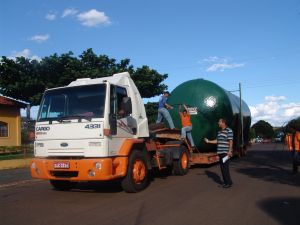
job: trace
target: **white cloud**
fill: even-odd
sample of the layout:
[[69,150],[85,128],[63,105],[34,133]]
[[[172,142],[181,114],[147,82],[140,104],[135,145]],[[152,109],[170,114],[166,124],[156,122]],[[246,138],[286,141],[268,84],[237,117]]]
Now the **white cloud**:
[[56,19],[56,13],[47,13],[45,17],[47,20],[52,21]]
[[233,61],[229,58],[219,57],[215,56],[211,56],[209,57],[204,59],[203,62],[205,64],[207,68],[206,69],[207,72],[214,72],[218,71],[222,72],[226,70],[227,69],[232,69],[245,66],[245,64],[244,63],[240,63],[232,62]]
[[62,18],[73,16],[75,16],[78,12],[78,10],[72,8],[68,8],[66,9],[65,9],[62,15]]
[[282,126],[289,121],[300,116],[300,103],[283,103],[287,100],[285,96],[265,96],[265,102],[258,104],[255,106],[249,106],[251,112],[252,118],[252,124],[253,124],[260,120],[264,120],[268,122],[273,126]]
[[41,61],[41,58],[40,57],[36,55],[32,55],[31,51],[29,49],[25,49],[19,52],[15,51],[12,52],[11,56],[9,56],[9,58],[14,60],[18,57],[23,57],[33,60]]
[[29,39],[29,40],[34,41],[40,43],[47,41],[50,37],[50,36],[49,34],[45,34],[43,35],[36,35],[30,38]]
[[218,70],[222,72],[226,69],[232,69],[240,67],[243,67],[244,65],[245,64],[229,63],[217,63],[215,64],[214,64],[209,67],[208,67],[206,71],[209,72],[213,72],[218,71]]
[[284,101],[286,99],[285,96],[265,96],[265,100],[268,101],[276,102],[277,101]]
[[291,103],[283,105],[284,112],[284,116],[289,117],[293,117],[295,115],[300,115],[300,103]]
[[81,13],[77,15],[78,20],[80,21],[83,26],[94,27],[96,27],[100,25],[108,25],[111,23],[109,17],[106,16],[104,12],[97,11],[96,9],[92,9],[88,11]]

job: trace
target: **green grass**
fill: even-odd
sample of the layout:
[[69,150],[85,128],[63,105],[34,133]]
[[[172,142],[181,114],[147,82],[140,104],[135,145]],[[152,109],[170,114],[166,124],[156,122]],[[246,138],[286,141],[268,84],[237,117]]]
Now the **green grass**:
[[19,159],[32,158],[33,156],[33,152],[29,152],[25,154],[25,157],[23,153],[19,154],[6,154],[0,155],[0,160],[6,160]]

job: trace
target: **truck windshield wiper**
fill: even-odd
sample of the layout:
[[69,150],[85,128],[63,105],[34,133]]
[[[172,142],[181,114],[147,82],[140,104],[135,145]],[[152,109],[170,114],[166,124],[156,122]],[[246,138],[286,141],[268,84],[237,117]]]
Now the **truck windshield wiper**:
[[60,122],[60,119],[58,118],[45,118],[37,120],[38,122],[49,121],[49,124],[52,124],[53,121],[57,121]]
[[81,122],[83,118],[84,119],[90,121],[92,120],[92,117],[79,115],[68,115],[70,116],[65,116],[59,117],[57,121],[59,121],[61,124],[64,120],[73,119],[78,119],[78,122]]

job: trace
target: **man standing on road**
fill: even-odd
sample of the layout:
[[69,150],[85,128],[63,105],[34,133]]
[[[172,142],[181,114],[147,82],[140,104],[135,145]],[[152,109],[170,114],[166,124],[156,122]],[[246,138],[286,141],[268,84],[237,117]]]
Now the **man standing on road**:
[[160,98],[159,101],[158,114],[156,123],[160,123],[164,117],[168,122],[170,129],[174,129],[175,126],[174,125],[173,121],[169,112],[168,109],[173,109],[173,107],[165,102],[167,102],[167,99],[170,94],[167,90]]
[[298,166],[300,158],[300,132],[298,131],[296,131],[296,125],[292,124],[290,128],[290,133],[286,134],[285,141],[288,147],[289,151],[291,151],[292,157],[292,172],[293,174],[297,174],[298,170]]
[[295,147],[293,153],[293,174],[297,174],[298,171],[298,167],[300,159],[300,132],[298,131],[296,131],[294,137],[294,145]]
[[218,125],[221,130],[218,132],[217,139],[213,140],[209,140],[206,138],[204,139],[206,143],[215,144],[217,144],[217,154],[219,155],[221,172],[222,173],[223,181],[224,182],[222,186],[224,188],[229,188],[233,185],[231,178],[229,168],[229,158],[232,157],[233,145],[233,133],[232,129],[227,126],[227,122],[225,118],[220,118],[218,122]]

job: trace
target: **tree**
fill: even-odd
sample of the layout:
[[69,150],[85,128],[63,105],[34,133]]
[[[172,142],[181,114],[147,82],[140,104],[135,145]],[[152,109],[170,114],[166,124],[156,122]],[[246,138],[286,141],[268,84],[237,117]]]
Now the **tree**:
[[0,94],[28,102],[32,105],[38,105],[45,90],[50,88],[68,85],[70,82],[79,78],[97,78],[111,75],[115,73],[127,71],[131,74],[132,78],[136,84],[143,98],[149,98],[158,95],[164,91],[168,87],[162,83],[168,76],[167,74],[161,74],[147,66],[143,66],[140,68],[134,68],[129,59],[123,59],[119,62],[115,59],[109,57],[105,55],[101,55],[97,56],[92,49],[86,49],[79,57],[75,57],[71,51],[62,55],[54,54],[43,58],[39,61],[27,59],[23,57],[18,57],[14,60],[3,56],[0,62]]
[[154,102],[149,102],[145,104],[145,107],[148,120],[148,123],[151,124],[156,122],[157,114],[158,103]]
[[42,83],[41,74],[37,71],[39,71],[39,62],[35,60],[30,60],[23,57],[19,57],[14,60],[4,57],[2,57],[0,64],[0,94],[1,94],[18,99],[29,102],[36,102],[36,99],[40,99],[41,96],[44,89]]
[[264,138],[272,138],[274,135],[273,127],[267,122],[263,120],[261,120],[259,121],[252,126],[252,129],[254,129],[255,135],[256,136],[258,136]]
[[297,118],[292,120],[290,120],[284,128],[284,130],[286,133],[291,132],[291,128],[295,129],[296,131],[300,131],[300,117]]
[[147,66],[143,66],[142,68],[138,68],[133,72],[132,77],[136,85],[140,92],[142,97],[147,98],[149,98],[160,94],[164,92],[163,91],[167,89],[167,86],[161,83],[168,77],[167,74],[162,75],[160,74],[155,70],[151,69]]
[[256,137],[254,128],[252,126],[249,133],[249,140],[254,139]]

